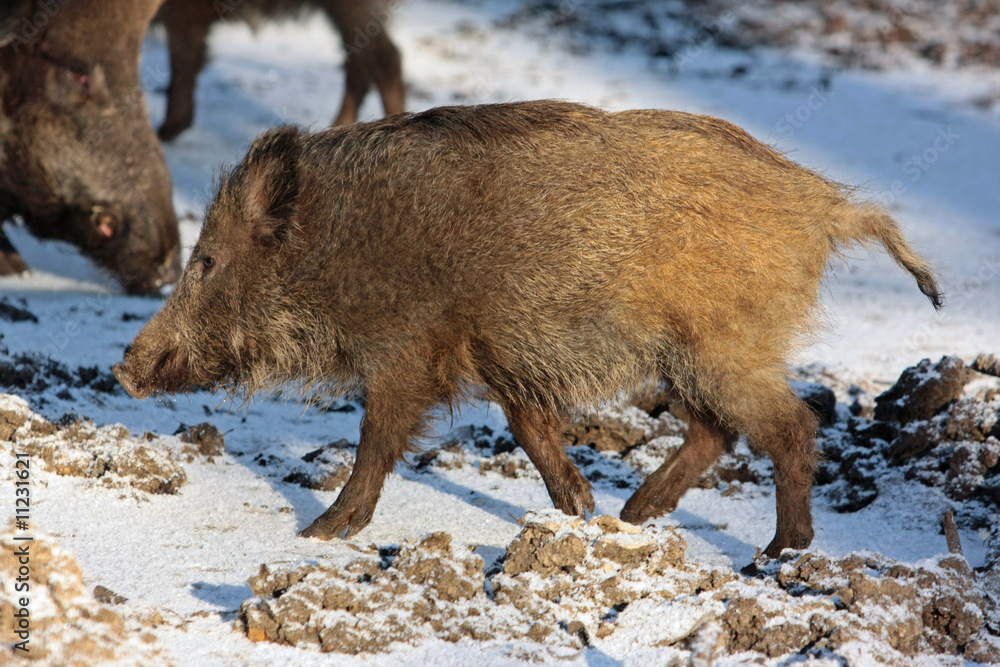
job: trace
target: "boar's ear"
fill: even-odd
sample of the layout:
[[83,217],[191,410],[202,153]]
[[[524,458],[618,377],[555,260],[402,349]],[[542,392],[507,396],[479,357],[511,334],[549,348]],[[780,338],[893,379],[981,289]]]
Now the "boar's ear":
[[255,140],[242,166],[243,181],[249,217],[253,222],[259,240],[282,241],[288,233],[299,192],[298,162],[301,151],[301,136],[298,128],[285,126],[263,133]]

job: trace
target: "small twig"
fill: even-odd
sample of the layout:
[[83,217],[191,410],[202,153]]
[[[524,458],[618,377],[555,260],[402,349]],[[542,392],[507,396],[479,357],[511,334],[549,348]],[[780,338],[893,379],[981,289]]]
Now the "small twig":
[[944,516],[943,521],[943,530],[948,547],[949,553],[957,555],[964,556],[962,549],[957,525],[954,519],[953,513],[950,509]]

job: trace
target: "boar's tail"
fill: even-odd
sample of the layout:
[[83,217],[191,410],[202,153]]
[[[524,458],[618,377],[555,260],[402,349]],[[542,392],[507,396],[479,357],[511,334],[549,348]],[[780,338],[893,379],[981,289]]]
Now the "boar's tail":
[[910,246],[895,220],[882,208],[871,205],[846,205],[838,206],[834,218],[834,225],[827,231],[835,242],[847,245],[854,243],[868,244],[873,241],[880,243],[895,262],[914,277],[921,292],[929,298],[937,311],[943,306],[943,296],[938,287],[932,267]]

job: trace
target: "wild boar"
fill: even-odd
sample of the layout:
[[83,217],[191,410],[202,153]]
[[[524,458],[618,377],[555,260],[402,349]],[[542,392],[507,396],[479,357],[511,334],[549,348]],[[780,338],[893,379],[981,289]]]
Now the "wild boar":
[[167,110],[165,120],[159,131],[160,138],[168,142],[190,127],[193,121],[196,79],[206,62],[206,39],[212,25],[217,21],[243,19],[255,24],[262,18],[288,16],[311,5],[325,12],[340,32],[347,55],[344,67],[346,74],[345,91],[341,109],[335,121],[339,125],[355,122],[361,103],[371,85],[378,87],[387,115],[403,112],[405,93],[402,77],[400,53],[389,37],[386,26],[392,10],[401,0],[188,0],[167,0],[157,16],[166,28],[170,52],[171,80],[167,97]]
[[[18,215],[35,236],[70,241],[112,274],[131,293],[150,294],[177,280],[181,272],[177,218],[173,209],[171,181],[165,159],[146,111],[139,71],[141,42],[160,0],[62,0],[56,1],[7,3],[0,7],[0,223]],[[27,267],[0,228],[0,275],[23,272]]]
[[564,414],[609,400],[650,380],[667,384],[691,417],[686,443],[628,500],[621,517],[636,524],[671,510],[739,432],[774,461],[778,528],[766,554],[808,546],[813,535],[810,500],[817,419],[786,381],[789,351],[813,326],[812,316],[827,259],[843,245],[880,243],[937,307],[942,303],[932,270],[908,245],[896,223],[882,208],[850,201],[845,188],[797,165],[727,121],[679,112],[643,110],[610,113],[570,103],[540,102],[442,108],[308,134],[287,126],[260,135],[240,165],[224,177],[177,290],[135,340],[113,372],[134,398],[204,386],[246,396],[289,383],[314,396],[363,395],[366,409],[354,471],[337,499],[302,535],[326,539],[355,534],[370,522],[386,475],[423,432],[431,409],[479,389],[502,406],[515,439],[541,473],[555,507],[574,515],[595,509],[590,486],[565,452],[561,434]]

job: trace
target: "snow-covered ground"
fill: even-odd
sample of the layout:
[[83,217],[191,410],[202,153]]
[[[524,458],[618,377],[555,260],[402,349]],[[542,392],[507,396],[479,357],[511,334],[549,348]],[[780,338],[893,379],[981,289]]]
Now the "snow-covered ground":
[[[971,101],[1000,86],[996,73],[915,68],[879,72],[830,69],[814,52],[728,51],[707,44],[688,46],[673,58],[651,56],[637,45],[614,45],[557,27],[558,10],[498,26],[520,6],[515,0],[409,0],[399,7],[391,32],[403,53],[410,108],[542,98],[569,99],[613,109],[649,107],[678,109],[724,117],[808,165],[889,206],[917,247],[939,268],[947,299],[945,309],[937,315],[907,276],[880,253],[857,252],[831,268],[822,303],[825,327],[796,363],[878,393],[921,358],[1000,352],[1000,191],[997,187],[1000,117]],[[70,411],[102,425],[121,423],[133,433],[173,434],[179,426],[209,421],[225,434],[227,453],[210,464],[198,458],[185,466],[187,481],[177,495],[151,495],[33,469],[32,519],[76,554],[88,586],[101,584],[128,598],[133,609],[155,608],[177,621],[154,629],[175,664],[502,664],[521,660],[507,649],[433,640],[358,659],[266,643],[251,643],[233,624],[233,611],[253,595],[246,581],[265,563],[342,560],[355,552],[343,542],[321,543],[296,537],[337,495],[282,482],[271,469],[287,472],[301,456],[341,437],[356,443],[361,410],[324,412],[264,396],[241,412],[207,393],[138,403],[122,392],[56,388],[17,392],[51,421]],[[211,36],[212,61],[199,79],[195,126],[164,149],[172,171],[184,248],[193,246],[220,164],[237,161],[259,131],[282,122],[324,128],[340,105],[342,49],[325,19],[314,15],[303,21],[266,24],[255,34],[244,24],[219,25]],[[71,368],[95,365],[106,373],[161,302],[121,295],[111,282],[65,245],[39,242],[9,224],[5,228],[33,270],[30,276],[0,279],[0,291],[35,315],[38,322],[0,322],[1,344],[10,354],[40,353]],[[542,482],[529,476],[512,480],[468,466],[399,469],[388,481],[373,522],[353,542],[384,546],[443,530],[476,549],[489,565],[521,530],[517,517],[550,504]],[[834,556],[862,550],[909,562],[925,561],[947,551],[938,518],[955,503],[933,488],[889,478],[876,501],[859,512],[839,515],[818,498],[814,503],[817,551]],[[770,482],[724,497],[721,488],[691,490],[675,513],[657,523],[679,527],[694,563],[742,568],[774,533],[774,508]],[[162,118],[167,61],[163,36],[155,30],[146,40],[143,68],[154,125]],[[646,664],[668,655],[649,648],[611,654],[589,649],[560,658],[570,664]],[[504,431],[503,414],[485,404],[468,406],[454,423],[439,422],[442,436],[470,424]],[[596,487],[597,512],[617,515],[632,489]],[[974,567],[986,559],[983,533],[963,530],[964,553]],[[361,111],[366,120],[380,116],[380,103],[373,93]],[[13,464],[5,463],[0,479],[12,480]]]

